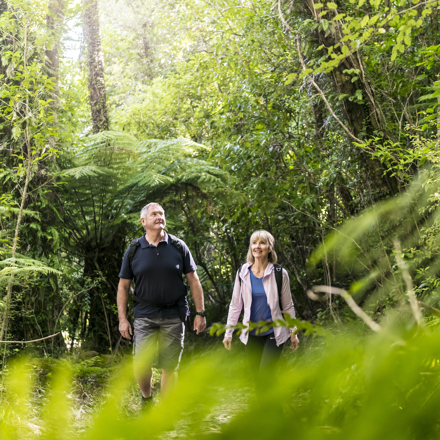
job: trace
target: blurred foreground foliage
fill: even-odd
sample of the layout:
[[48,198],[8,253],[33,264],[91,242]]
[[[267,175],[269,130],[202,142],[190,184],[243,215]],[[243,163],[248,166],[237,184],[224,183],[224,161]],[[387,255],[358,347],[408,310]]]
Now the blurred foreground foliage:
[[132,362],[130,357],[115,366],[109,382],[98,398],[92,413],[80,415],[82,424],[78,424],[77,401],[71,397],[75,394],[72,379],[77,374],[69,363],[60,361],[48,380],[49,385],[38,404],[42,406],[36,411],[30,404],[37,379],[31,368],[32,361],[21,359],[14,362],[3,375],[0,430],[2,438],[100,439],[191,438],[217,438],[240,439],[250,437],[256,439],[279,438],[324,439],[371,438],[404,439],[429,439],[438,437],[440,426],[438,408],[440,404],[439,378],[440,370],[438,320],[422,331],[416,325],[409,310],[403,309],[387,317],[385,326],[379,333],[366,335],[358,326],[306,337],[299,351],[293,354],[289,352],[282,358],[277,373],[263,378],[266,384],[264,394],[255,397],[239,344],[232,352],[210,350],[183,366],[177,387],[144,413],[139,412],[139,396],[133,393]]

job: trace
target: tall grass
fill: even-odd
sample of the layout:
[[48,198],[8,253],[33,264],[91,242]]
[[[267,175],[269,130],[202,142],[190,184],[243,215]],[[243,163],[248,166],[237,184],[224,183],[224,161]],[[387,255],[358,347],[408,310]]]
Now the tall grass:
[[410,313],[393,316],[379,333],[365,336],[352,331],[346,331],[335,334],[331,332],[315,337],[309,336],[309,342],[297,354],[289,354],[283,358],[276,373],[263,378],[267,386],[258,396],[254,393],[248,367],[244,363],[236,341],[236,353],[223,350],[213,350],[185,367],[181,373],[177,387],[147,411],[128,416],[124,406],[133,383],[131,362],[128,358],[117,368],[84,428],[78,431],[73,428],[74,401],[68,397],[71,392],[71,366],[62,362],[53,376],[44,404],[40,411],[39,430],[28,420],[34,377],[28,361],[21,359],[11,366],[4,379],[0,430],[2,439],[46,438],[51,439],[115,439],[185,438],[270,439],[274,438],[319,439],[400,439],[428,439],[440,437],[440,356],[439,352],[440,332],[436,324],[423,330],[416,328]]

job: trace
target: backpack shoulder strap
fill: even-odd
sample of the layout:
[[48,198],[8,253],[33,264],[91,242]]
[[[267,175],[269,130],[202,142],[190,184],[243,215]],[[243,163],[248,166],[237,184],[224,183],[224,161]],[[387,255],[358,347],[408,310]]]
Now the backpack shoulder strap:
[[276,283],[277,285],[278,296],[279,302],[280,311],[282,312],[283,311],[281,297],[283,278],[283,269],[281,264],[275,263],[274,266]]
[[168,232],[168,236],[170,237],[171,244],[172,243],[177,250],[178,250],[182,257],[183,258],[185,257],[184,250],[181,241],[175,236],[169,233]]
[[136,239],[132,240],[129,246],[128,255],[128,259],[130,267],[131,269],[133,259],[136,252],[139,246],[140,246],[139,239]]

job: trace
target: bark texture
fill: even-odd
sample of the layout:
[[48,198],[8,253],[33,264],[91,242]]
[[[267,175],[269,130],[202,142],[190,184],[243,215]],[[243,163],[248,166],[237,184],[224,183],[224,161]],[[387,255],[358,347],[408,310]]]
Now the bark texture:
[[93,126],[93,133],[96,133],[108,130],[109,126],[108,115],[106,101],[106,92],[104,76],[104,64],[102,48],[100,36],[99,17],[99,10],[97,0],[83,0],[83,5],[84,9],[83,16],[83,30],[86,47],[89,81],[89,97],[90,101]]
[[52,108],[56,111],[59,104],[59,65],[60,43],[62,35],[64,22],[65,0],[50,0],[48,7],[49,13],[47,16],[47,26],[48,30],[51,34],[51,48],[46,50],[46,68],[49,76],[55,78],[55,88],[52,95]]

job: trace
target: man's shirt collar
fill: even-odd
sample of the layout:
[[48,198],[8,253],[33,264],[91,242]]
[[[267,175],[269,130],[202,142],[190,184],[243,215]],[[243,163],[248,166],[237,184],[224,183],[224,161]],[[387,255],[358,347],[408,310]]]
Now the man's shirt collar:
[[[145,233],[144,234],[140,239],[139,241],[141,248],[154,247],[156,247],[152,245],[146,240]],[[168,234],[164,231],[165,234],[163,239],[158,243],[158,247],[160,243],[165,242],[167,245],[168,243]]]

